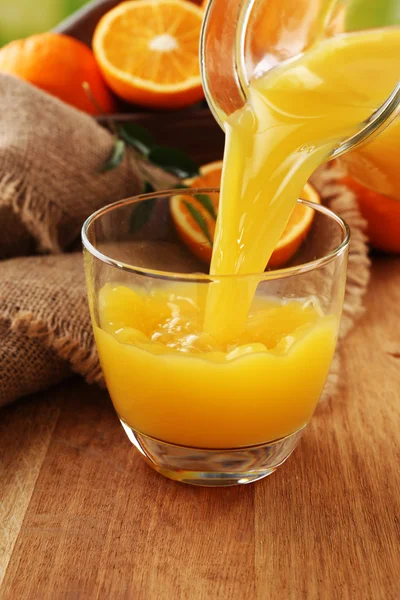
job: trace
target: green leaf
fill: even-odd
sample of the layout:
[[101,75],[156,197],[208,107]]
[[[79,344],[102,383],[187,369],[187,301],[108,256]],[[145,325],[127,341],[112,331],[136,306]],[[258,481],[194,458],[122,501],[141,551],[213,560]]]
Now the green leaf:
[[213,241],[210,234],[207,223],[204,218],[194,206],[190,203],[184,200],[183,202],[189,211],[191,215],[195,220],[203,232],[209,243],[212,248],[213,245]]
[[123,159],[125,151],[125,142],[120,139],[116,139],[111,153],[109,157],[103,165],[99,168],[99,172],[101,173],[112,170],[120,165]]
[[155,144],[154,138],[148,130],[141,126],[135,123],[128,123],[119,127],[119,133],[121,138],[125,140],[126,143],[133,147],[141,153],[147,157],[152,148]]
[[150,218],[156,203],[156,199],[152,197],[152,199],[141,201],[136,205],[135,209],[132,214],[130,220],[130,232],[134,234],[141,230],[142,227],[147,223]]
[[[216,220],[217,216],[214,206],[211,199],[209,195],[205,194],[195,194],[194,197],[207,211],[214,220]],[[191,189],[189,186],[181,182],[182,183],[175,184],[174,188],[181,189]]]
[[211,199],[209,195],[205,194],[197,194],[194,196],[198,202],[202,204],[202,205],[207,211],[215,221],[217,217],[214,206]]
[[195,162],[185,153],[177,149],[171,148],[164,146],[154,146],[148,155],[148,159],[154,164],[175,175],[182,179],[193,177],[199,174],[199,169]]

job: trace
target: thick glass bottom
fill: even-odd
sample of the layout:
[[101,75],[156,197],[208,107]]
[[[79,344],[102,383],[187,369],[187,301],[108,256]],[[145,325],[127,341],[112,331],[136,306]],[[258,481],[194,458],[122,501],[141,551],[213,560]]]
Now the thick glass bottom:
[[220,487],[251,483],[266,477],[271,474],[288,458],[295,448],[305,427],[290,435],[274,441],[259,445],[247,447],[227,449],[206,449],[181,446],[162,441],[140,433],[134,430],[121,420],[122,425],[129,439],[142,455],[150,466],[159,473],[173,480],[194,485],[212,487]]

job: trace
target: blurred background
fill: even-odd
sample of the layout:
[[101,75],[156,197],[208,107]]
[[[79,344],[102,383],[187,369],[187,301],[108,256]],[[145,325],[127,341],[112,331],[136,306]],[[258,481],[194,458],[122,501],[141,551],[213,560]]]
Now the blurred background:
[[[13,39],[26,37],[31,34],[48,30],[56,25],[65,18],[84,5],[90,2],[89,0],[0,0],[0,47]],[[357,29],[365,27],[389,25],[400,21],[400,0],[351,0],[351,7],[348,25],[350,29]],[[193,0],[198,4],[201,0]],[[341,0],[345,3],[349,0]]]
[[51,28],[85,4],[90,0],[0,0],[0,47],[13,39],[22,38],[34,33],[45,31]]

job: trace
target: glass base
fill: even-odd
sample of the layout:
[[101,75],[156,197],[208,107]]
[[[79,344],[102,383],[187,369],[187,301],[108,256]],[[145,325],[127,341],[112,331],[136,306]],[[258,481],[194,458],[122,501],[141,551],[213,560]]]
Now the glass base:
[[140,433],[134,430],[121,420],[122,425],[129,439],[142,455],[150,466],[159,473],[173,480],[194,485],[212,487],[220,487],[251,483],[266,477],[271,474],[288,458],[295,448],[303,432],[304,428],[288,436],[274,441],[259,445],[234,449],[206,449],[181,446],[162,441]]

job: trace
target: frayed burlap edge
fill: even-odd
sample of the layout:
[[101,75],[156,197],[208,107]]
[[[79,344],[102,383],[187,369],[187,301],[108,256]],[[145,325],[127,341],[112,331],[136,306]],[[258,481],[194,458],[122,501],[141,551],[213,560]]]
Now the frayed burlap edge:
[[48,323],[34,317],[32,313],[27,312],[18,315],[12,319],[4,319],[5,323],[11,331],[23,334],[33,339],[39,340],[47,347],[53,350],[59,358],[66,361],[74,372],[84,377],[88,383],[97,383],[104,386],[103,377],[97,354],[96,348],[93,342],[90,348],[83,348],[78,340],[73,340],[68,336],[59,336],[55,330],[51,329]]
[[326,400],[335,396],[340,391],[340,349],[345,337],[365,311],[364,300],[370,277],[370,261],[368,257],[368,240],[365,233],[367,224],[361,215],[355,195],[347,188],[339,183],[344,174],[339,166],[335,165],[318,169],[311,179],[312,184],[317,188],[324,203],[333,211],[344,219],[351,231],[351,240],[349,252],[348,268],[344,303],[339,333],[339,341],[325,388],[321,400]]
[[[335,396],[339,389],[340,357],[340,346],[343,339],[351,329],[356,321],[364,312],[363,300],[366,293],[370,274],[370,262],[368,258],[367,238],[365,234],[366,224],[360,214],[354,194],[338,182],[342,174],[337,167],[325,167],[314,174],[311,180],[313,184],[318,190],[324,203],[345,220],[350,228],[352,237],[349,255],[348,273],[342,318],[339,335],[339,342],[322,398],[326,399]],[[40,341],[55,352],[59,358],[68,362],[72,370],[84,377],[88,383],[95,383],[105,385],[94,342],[87,348],[82,346],[78,341],[66,336],[61,336],[44,321],[36,319],[32,313],[22,313],[4,323],[14,331],[20,332]],[[10,185],[10,194],[15,185],[15,182]]]
[[59,253],[62,251],[58,239],[58,227],[64,216],[64,212],[56,205],[52,203],[43,204],[40,200],[33,198],[32,191],[25,183],[23,177],[10,174],[0,182],[0,195],[3,206],[9,206],[12,211],[20,218],[29,232],[34,238],[38,245],[38,252],[44,252]]
[[[24,178],[11,172],[0,181],[0,206],[8,207],[18,216],[28,231],[36,241],[38,252],[57,254],[63,252],[63,246],[60,242],[60,225],[66,220],[66,214],[60,206],[51,202],[43,203],[40,197],[35,197],[34,189],[26,184]],[[144,162],[138,165],[134,153],[128,149],[125,153],[133,178],[146,179],[157,189],[165,189],[173,186],[178,181],[176,177],[152,165],[148,165]]]
[[15,180],[12,174],[8,174],[0,180],[0,197],[4,202],[5,205],[9,205],[12,207],[13,202],[13,198],[17,196],[19,187],[22,185],[22,178],[20,177],[18,181]]

